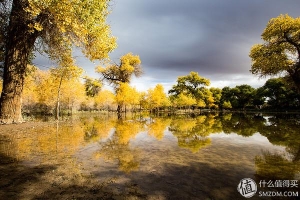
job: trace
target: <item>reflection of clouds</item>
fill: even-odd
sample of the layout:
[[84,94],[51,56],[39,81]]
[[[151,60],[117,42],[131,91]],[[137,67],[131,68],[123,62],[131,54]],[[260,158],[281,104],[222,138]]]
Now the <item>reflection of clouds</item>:
[[249,137],[245,137],[241,135],[239,135],[235,133],[227,134],[223,133],[220,133],[216,134],[212,134],[208,136],[210,138],[216,141],[224,141],[224,143],[233,144],[238,144],[242,145],[249,144],[249,145],[254,144],[272,148],[273,149],[277,151],[284,151],[285,149],[285,147],[273,145],[273,144],[269,142],[269,141],[266,137],[261,135],[262,134],[256,133]]

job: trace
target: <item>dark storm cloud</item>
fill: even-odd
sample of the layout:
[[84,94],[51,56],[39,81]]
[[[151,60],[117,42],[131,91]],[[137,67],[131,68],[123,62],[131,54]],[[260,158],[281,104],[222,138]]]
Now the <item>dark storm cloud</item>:
[[249,1],[233,0],[189,0],[185,1],[179,0],[155,0],[151,1],[131,0],[115,0],[112,13],[108,20],[112,27],[113,32],[118,38],[118,48],[112,55],[112,59],[116,59],[127,52],[132,52],[141,56],[146,75],[159,78],[172,78],[176,80],[176,76],[188,74],[191,70],[198,71],[201,75],[209,77],[220,77],[222,74],[224,78],[228,78],[234,74],[242,74],[249,75],[250,61],[248,55],[252,45],[260,42],[260,36],[270,18],[276,17],[281,14],[288,14],[297,18],[299,14],[300,2],[291,0],[283,1],[253,0]]
[[[135,82],[138,87],[144,84],[141,88],[146,89],[149,85],[153,86],[157,83],[164,83],[170,87],[176,80],[178,76],[187,74],[191,71],[197,71],[200,75],[210,79],[213,85],[223,86],[227,85],[234,86],[238,84],[248,84],[259,87],[262,83],[258,82],[256,77],[250,74],[251,63],[248,56],[251,46],[257,43],[261,43],[260,36],[269,20],[281,14],[288,14],[294,17],[299,17],[299,11],[300,5],[299,0],[217,0],[138,0],[112,0],[112,12],[109,16],[108,21],[112,28],[113,33],[118,39],[118,48],[110,55],[111,59],[117,62],[121,56],[129,52],[140,55],[145,73],[142,79]],[[79,50],[75,50],[77,64],[85,69],[89,76],[100,77],[93,72],[96,64],[84,59]],[[43,68],[52,65],[45,57],[38,56],[33,62]]]

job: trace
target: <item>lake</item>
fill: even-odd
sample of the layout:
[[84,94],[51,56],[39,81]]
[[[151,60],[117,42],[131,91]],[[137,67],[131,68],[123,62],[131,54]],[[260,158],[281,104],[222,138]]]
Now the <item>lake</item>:
[[[114,114],[98,114],[92,113],[68,117],[59,122],[33,119],[35,120],[22,124],[0,126],[0,154],[1,158],[0,187],[0,199],[246,199],[242,195],[255,195],[249,199],[297,199],[299,195],[300,163],[300,114],[222,113],[209,113],[198,115],[189,115],[153,116],[138,114],[129,114],[121,120]],[[280,197],[279,195],[287,195],[291,197]]]

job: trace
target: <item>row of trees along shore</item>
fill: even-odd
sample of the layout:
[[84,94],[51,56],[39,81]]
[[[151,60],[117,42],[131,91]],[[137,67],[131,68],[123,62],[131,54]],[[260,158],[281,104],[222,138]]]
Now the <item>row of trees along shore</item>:
[[209,87],[209,80],[200,76],[197,72],[192,72],[185,76],[178,77],[177,82],[166,94],[162,85],[158,83],[155,87],[142,92],[133,87],[127,82],[120,82],[114,91],[103,89],[103,82],[99,79],[80,76],[84,70],[73,67],[73,76],[62,76],[63,72],[56,68],[46,71],[39,70],[37,67],[29,66],[30,71],[25,78],[22,107],[23,114],[32,114],[37,113],[53,115],[57,114],[58,104],[59,102],[59,110],[64,114],[69,114],[79,111],[114,111],[123,112],[130,111],[173,112],[183,112],[200,111],[203,109],[224,110],[265,109],[281,110],[294,109],[300,109],[300,95],[292,88],[287,84],[283,78],[272,78],[266,81],[264,85],[258,88],[254,88],[249,85],[243,84],[232,88],[227,86],[222,88]]
[[[130,53],[121,57],[119,64],[109,63],[109,53],[117,47],[116,38],[112,36],[110,26],[105,22],[110,11],[110,0],[78,0],[68,1],[46,0],[2,0],[0,4],[0,69],[1,75],[0,124],[18,123],[23,121],[22,112],[29,112],[33,111],[51,113],[55,112],[58,119],[60,110],[97,110],[104,109],[121,111],[125,109],[147,109],[157,111],[162,108],[170,107],[177,108],[243,109],[248,107],[299,108],[300,78],[300,18],[293,18],[287,15],[281,15],[270,20],[262,34],[263,44],[253,45],[249,55],[252,60],[251,73],[262,77],[266,76],[281,75],[282,78],[270,79],[261,88],[255,89],[248,85],[241,85],[234,88],[225,87],[221,89],[215,88],[209,88],[209,80],[200,76],[195,71],[185,76],[178,77],[177,84],[169,91],[169,95],[164,94],[162,84],[145,92],[139,92],[130,86],[130,80],[133,75],[137,77],[142,76],[141,63],[139,57]],[[95,70],[101,74],[101,80],[109,83],[114,87],[114,92],[101,90],[102,85],[101,81],[85,77],[85,84],[81,83],[82,69],[75,65],[75,60],[72,54],[74,47],[81,49],[83,54],[91,60],[109,64]],[[57,67],[43,72],[30,64],[36,52],[46,55],[55,63]]]

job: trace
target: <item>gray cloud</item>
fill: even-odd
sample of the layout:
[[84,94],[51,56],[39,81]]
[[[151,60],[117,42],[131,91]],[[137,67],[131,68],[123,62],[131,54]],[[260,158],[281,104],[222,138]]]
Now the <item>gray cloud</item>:
[[260,35],[269,19],[277,16],[281,13],[288,13],[293,16],[299,12],[296,7],[299,3],[295,1],[279,1],[275,2],[256,0],[252,1],[222,0],[208,1],[191,0],[187,1],[175,0],[154,1],[124,0],[115,2],[115,6],[109,19],[112,25],[113,32],[119,37],[119,49],[112,55],[117,57],[127,52],[131,51],[141,56],[145,70],[153,76],[158,69],[162,69],[187,73],[192,70],[196,70],[203,74],[218,73],[227,74],[238,73],[249,73],[250,65],[250,60],[248,57],[249,50],[254,43],[260,42]]
[[[253,0],[249,1],[233,0],[189,0],[185,1],[179,0],[154,0],[150,1],[132,0],[114,0],[112,3],[112,12],[109,16],[108,21],[112,28],[113,34],[118,37],[118,47],[111,55],[111,59],[117,61],[119,57],[129,52],[140,55],[145,73],[144,77],[152,77],[152,82],[167,82],[176,81],[178,75],[185,75],[192,71],[196,71],[201,75],[211,79],[211,83],[221,81],[228,83],[231,78],[233,84],[242,84],[243,80],[255,85],[256,81],[250,81],[256,78],[249,73],[251,65],[248,55],[252,45],[262,42],[260,36],[267,23],[271,18],[276,17],[281,14],[288,14],[294,17],[298,17],[299,13],[299,4],[298,0],[275,1],[265,0]],[[85,59],[79,58],[78,62],[90,68],[89,73],[94,69],[94,65],[90,63]],[[244,77],[242,78],[233,80],[234,77]],[[140,80],[137,84],[141,84]]]

